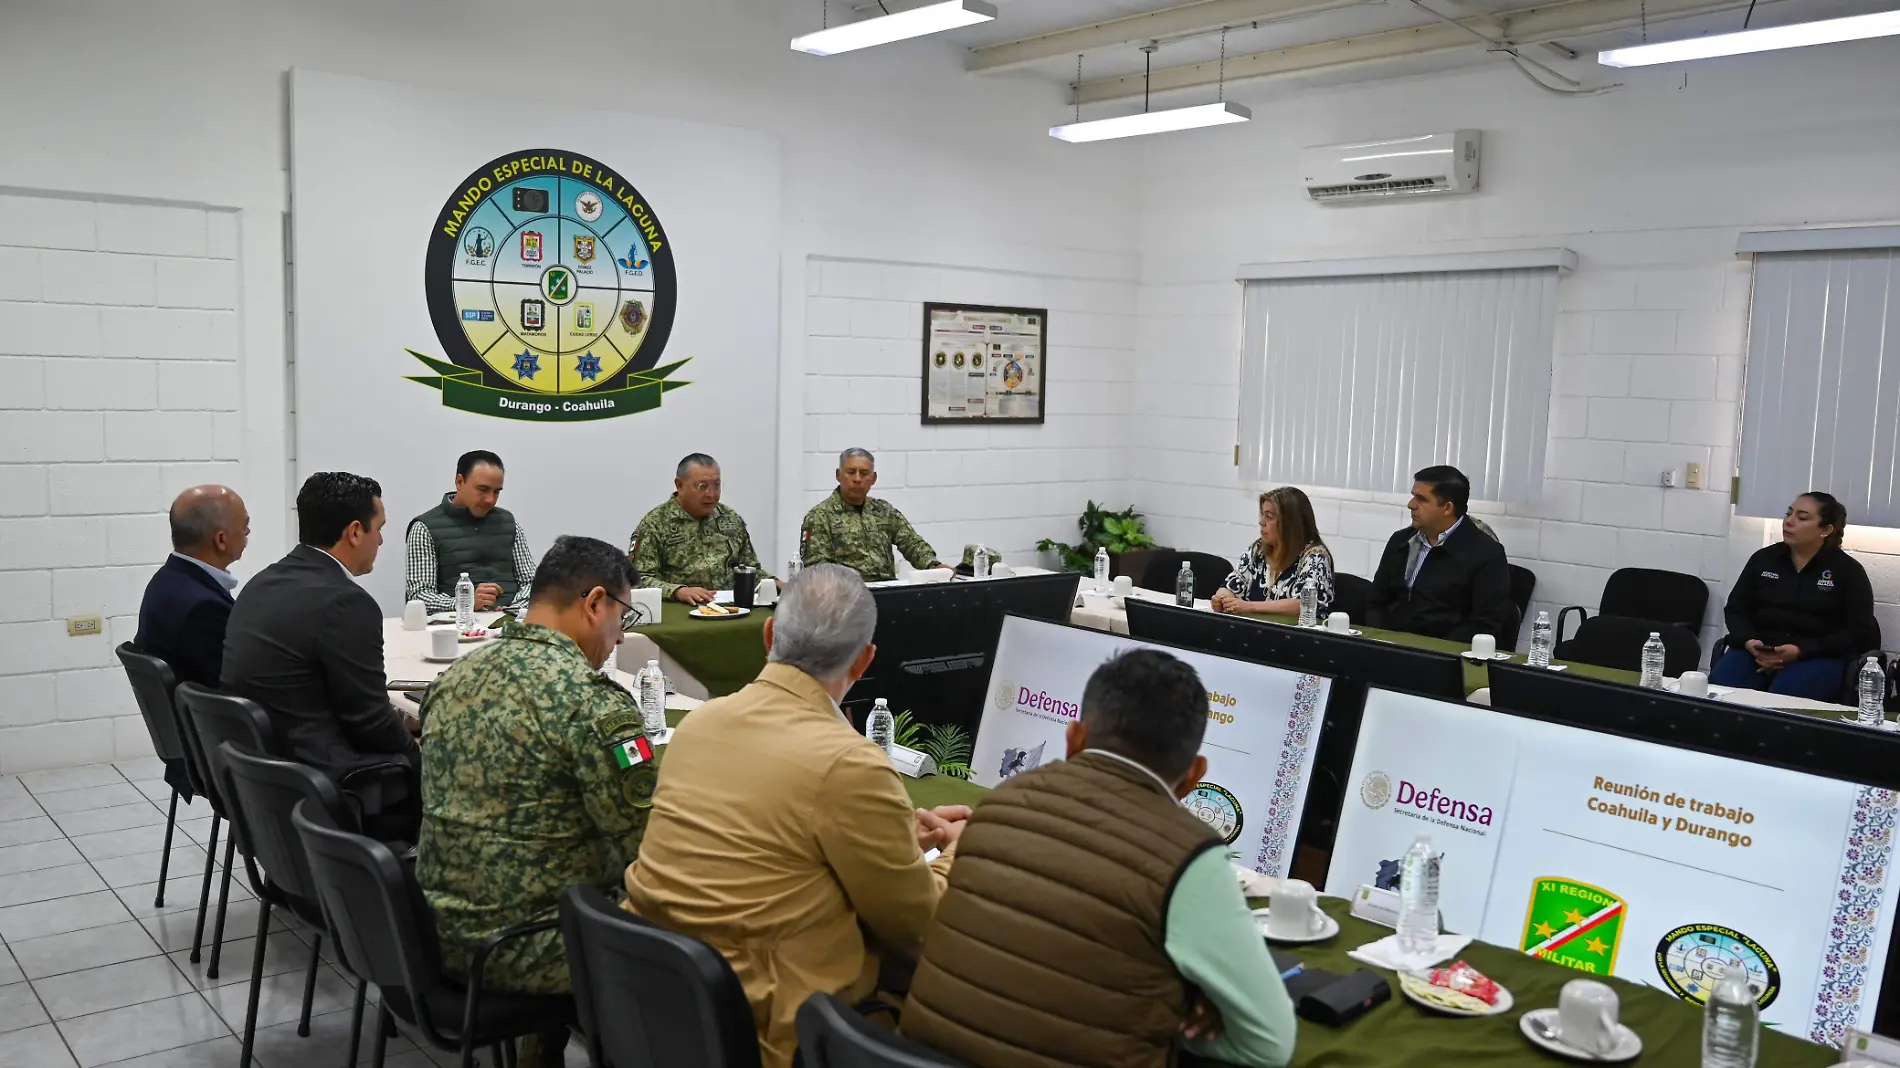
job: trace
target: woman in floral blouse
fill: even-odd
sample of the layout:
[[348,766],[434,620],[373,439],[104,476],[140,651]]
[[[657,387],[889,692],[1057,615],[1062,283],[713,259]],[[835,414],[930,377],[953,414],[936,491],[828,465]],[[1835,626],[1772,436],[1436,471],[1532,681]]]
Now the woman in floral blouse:
[[1333,561],[1320,536],[1310,502],[1302,490],[1287,485],[1262,493],[1259,499],[1259,539],[1245,551],[1239,563],[1212,598],[1212,608],[1219,612],[1254,614],[1298,614],[1300,592],[1310,586],[1317,591],[1318,612],[1324,617],[1334,597]]

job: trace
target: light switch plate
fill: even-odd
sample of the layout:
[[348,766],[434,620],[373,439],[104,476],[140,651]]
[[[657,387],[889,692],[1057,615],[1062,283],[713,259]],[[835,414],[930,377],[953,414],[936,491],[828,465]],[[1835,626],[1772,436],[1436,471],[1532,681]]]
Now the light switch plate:
[[97,615],[71,617],[67,619],[67,627],[69,636],[97,636],[103,632],[102,621],[101,617]]
[[1701,462],[1692,461],[1687,464],[1686,471],[1686,487],[1690,489],[1703,489],[1703,466]]

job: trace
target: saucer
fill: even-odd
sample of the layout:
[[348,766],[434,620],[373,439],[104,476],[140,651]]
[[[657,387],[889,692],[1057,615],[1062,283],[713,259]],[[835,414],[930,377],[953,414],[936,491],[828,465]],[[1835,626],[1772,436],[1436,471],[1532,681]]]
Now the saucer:
[[1499,651],[1488,657],[1483,657],[1472,651],[1468,650],[1459,654],[1465,658],[1474,662],[1497,661],[1507,661],[1512,659],[1513,653]]
[[428,654],[422,655],[421,659],[426,662],[430,663],[445,664],[453,663],[460,658],[461,654],[459,650],[457,654],[444,657]]
[[1270,909],[1264,907],[1252,910],[1257,931],[1270,942],[1287,945],[1302,945],[1325,941],[1335,937],[1340,932],[1340,923],[1332,917],[1322,914],[1323,924],[1318,932],[1307,936],[1284,936],[1273,934],[1268,931],[1266,921]]
[[1543,1025],[1554,1029],[1560,1010],[1553,1007],[1528,1011],[1520,1019],[1520,1030],[1531,1043],[1546,1051],[1575,1060],[1599,1063],[1614,1063],[1632,1060],[1641,1054],[1643,1047],[1640,1037],[1626,1025],[1618,1023],[1619,1043],[1610,1054],[1596,1055],[1568,1045],[1557,1039],[1545,1038],[1542,1032],[1532,1025],[1533,1018]]

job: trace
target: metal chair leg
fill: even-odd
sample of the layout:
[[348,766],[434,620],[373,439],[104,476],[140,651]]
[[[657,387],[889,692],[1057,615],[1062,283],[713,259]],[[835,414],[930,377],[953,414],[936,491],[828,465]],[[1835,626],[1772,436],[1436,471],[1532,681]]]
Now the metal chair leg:
[[361,1026],[363,1021],[368,984],[366,980],[359,980],[353,1010],[348,1047],[348,1055],[344,1068],[356,1068],[359,1048]]
[[260,901],[258,929],[254,947],[253,962],[239,1068],[250,1068],[254,1047],[257,1015],[260,1001],[262,972],[266,950],[266,936],[269,927],[270,913],[270,903]]
[[310,1021],[315,984],[320,960],[322,934],[318,931],[313,940],[303,999],[302,1010],[297,1033],[300,1037],[308,1037],[310,1033]]
[[386,1003],[379,1003],[376,1036],[373,1046],[372,1068],[385,1068],[388,1031],[393,1025],[393,1019]]
[[169,867],[169,855],[172,847],[175,827],[176,813],[179,797],[178,791],[173,789],[171,796],[157,889],[154,902],[154,908],[162,908],[164,904],[164,896]]
[[224,865],[214,929],[214,944],[211,951],[211,960],[206,974],[208,978],[214,979],[218,978],[225,921],[227,913],[228,898],[231,880],[231,871],[234,858],[235,840],[234,835],[227,835]]
[[220,821],[220,816],[214,812],[206,853],[205,868],[192,949],[189,957],[190,963],[198,963],[201,959],[201,945],[213,876]]

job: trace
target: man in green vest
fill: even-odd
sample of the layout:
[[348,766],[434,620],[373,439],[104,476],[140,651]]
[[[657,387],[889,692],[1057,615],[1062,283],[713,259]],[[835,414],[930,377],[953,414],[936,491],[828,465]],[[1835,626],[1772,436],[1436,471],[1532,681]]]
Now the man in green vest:
[[474,449],[458,459],[454,493],[446,494],[437,506],[411,520],[406,533],[405,600],[420,600],[431,613],[455,610],[454,594],[460,575],[467,572],[475,586],[475,607],[477,611],[515,610],[527,603],[536,567],[524,533],[510,511],[497,507],[504,481],[504,464],[494,452]]
[[1067,759],[1014,776],[990,793],[966,824],[910,989],[900,1028],[905,1034],[969,1064],[993,1068],[1043,1068],[1055,1064],[1169,1068],[1181,1044],[1201,1057],[1247,1068],[1281,1068],[1291,1059],[1296,1030],[1292,1004],[1238,887],[1219,835],[1178,803],[1198,782],[1207,760],[1198,754],[1209,714],[1208,695],[1192,667],[1158,649],[1135,649],[1103,663],[1086,683],[1078,719],[1067,727]]

